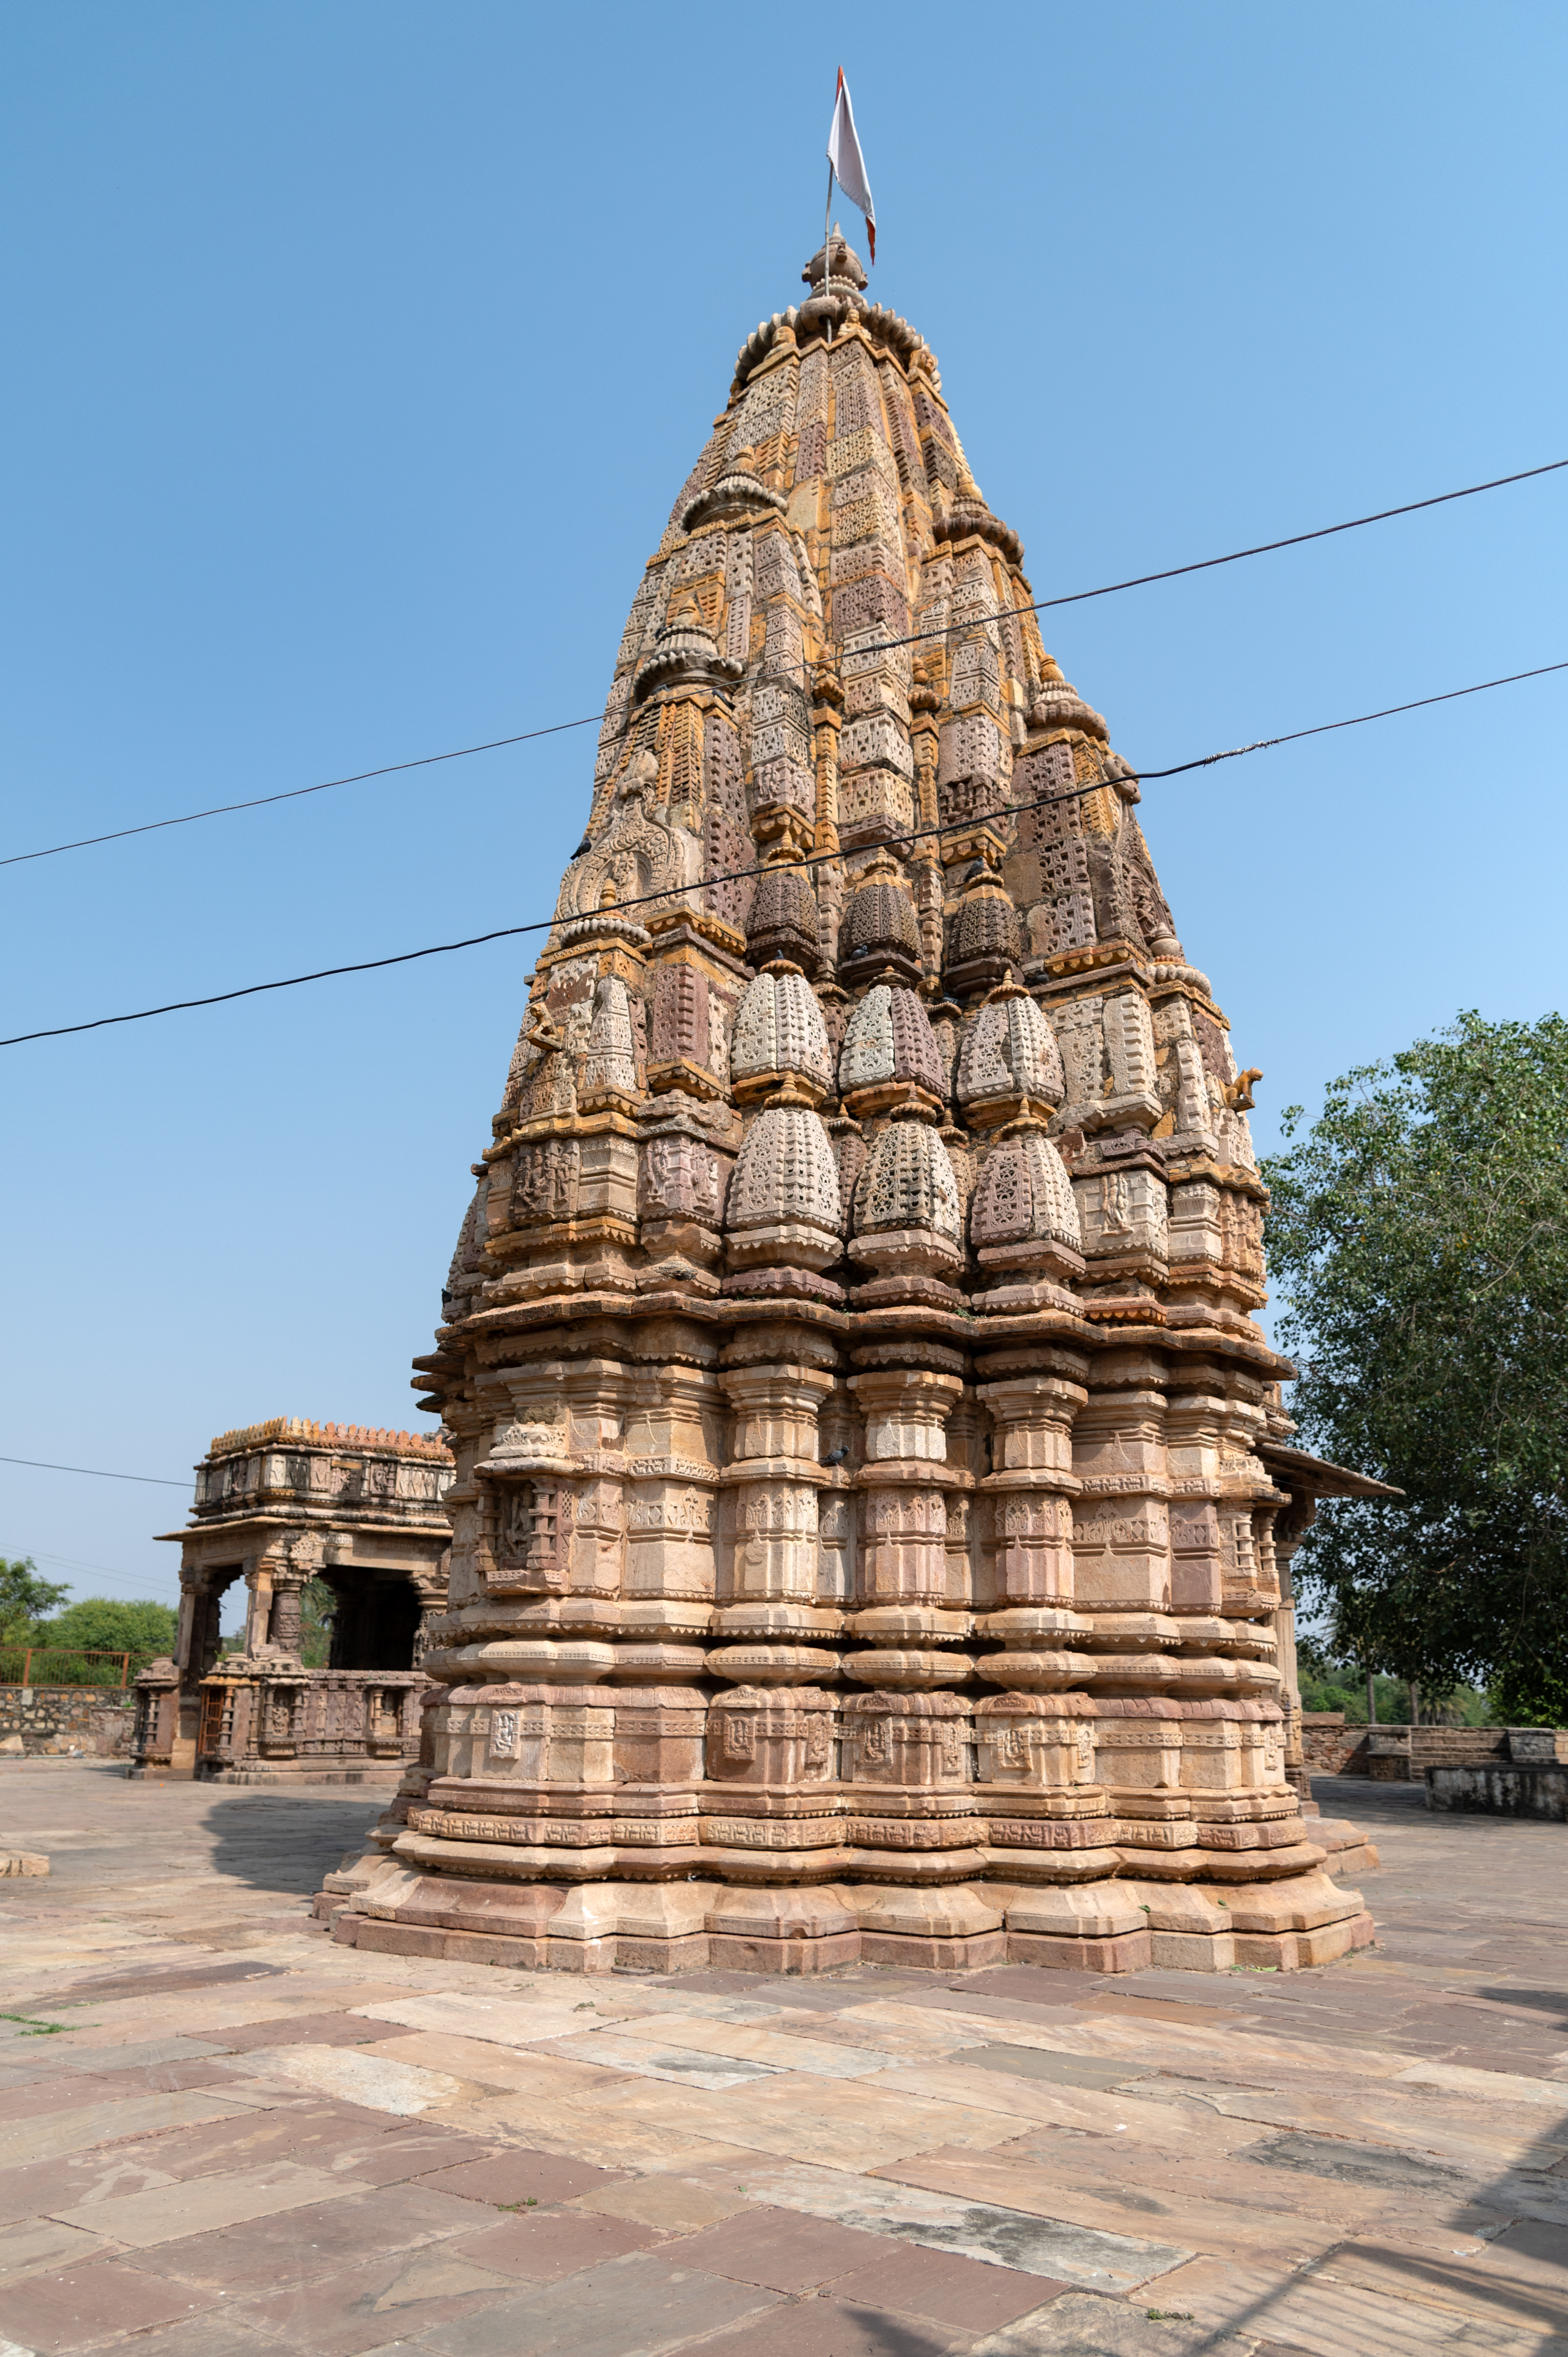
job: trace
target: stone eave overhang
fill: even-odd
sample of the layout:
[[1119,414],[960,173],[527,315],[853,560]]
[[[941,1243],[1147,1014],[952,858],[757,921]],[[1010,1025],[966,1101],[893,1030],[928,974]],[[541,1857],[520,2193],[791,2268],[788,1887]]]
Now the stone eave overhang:
[[418,1536],[448,1530],[448,1520],[440,1504],[415,1503],[407,1517],[358,1516],[352,1511],[312,1507],[302,1501],[296,1509],[285,1510],[276,1505],[197,1517],[175,1531],[154,1534],[156,1542],[180,1542],[207,1534],[226,1535],[246,1527],[298,1526],[303,1523],[323,1529],[341,1528],[346,1534],[377,1532]]
[[1394,1500],[1405,1497],[1404,1491],[1273,1439],[1257,1443],[1257,1453],[1270,1468],[1276,1469],[1283,1487],[1319,1498],[1340,1497]]

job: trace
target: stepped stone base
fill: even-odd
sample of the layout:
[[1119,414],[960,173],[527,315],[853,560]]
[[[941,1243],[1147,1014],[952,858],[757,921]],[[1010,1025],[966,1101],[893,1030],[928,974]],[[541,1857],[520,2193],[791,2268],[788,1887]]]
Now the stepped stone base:
[[1358,1892],[1338,1888],[1321,1870],[1268,1883],[1171,1884],[1116,1878],[1089,1885],[1019,1889],[999,1885],[960,1886],[940,1890],[841,1885],[808,1890],[739,1889],[711,1883],[578,1885],[466,1882],[413,1872],[392,1856],[364,1859],[329,1878],[314,1908],[338,1943],[364,1951],[536,1970],[665,1972],[724,1968],[803,1976],[865,1964],[936,1972],[970,1971],[1010,1962],[1047,1969],[1129,1974],[1147,1967],[1222,1973],[1240,1966],[1289,1971],[1326,1964],[1371,1943],[1375,1929]]

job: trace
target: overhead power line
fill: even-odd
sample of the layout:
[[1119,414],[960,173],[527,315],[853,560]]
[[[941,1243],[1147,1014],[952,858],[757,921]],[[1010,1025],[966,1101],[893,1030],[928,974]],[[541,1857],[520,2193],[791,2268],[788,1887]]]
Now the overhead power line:
[[514,736],[377,768],[302,788],[241,801],[27,853],[0,857],[0,866],[18,864],[238,812],[320,793],[337,787],[465,758],[600,722],[602,713],[579,719],[553,725]]
[[[186,1001],[42,1029],[0,1040],[1,1048],[152,1018],[349,974],[373,971],[552,929],[555,918],[498,929],[466,939],[249,985]],[[1130,773],[1145,781],[1175,777],[1320,734],[1331,733],[1568,669],[1567,660],[1398,705],[1223,749],[1163,770],[1144,770]],[[1104,780],[1067,791],[1000,805],[979,816],[1014,817],[1028,811],[1081,799],[1102,790],[1112,781]],[[908,830],[895,837],[897,845],[964,829],[976,822],[972,819]],[[697,878],[691,890],[755,877],[765,872],[761,864]],[[618,911],[673,898],[670,888],[617,902]],[[822,854],[780,865],[811,869],[822,864]]]
[[[1247,558],[1295,546],[1475,495],[1568,468],[1568,458],[1349,520],[1203,560],[1196,561],[1090,589],[999,610],[1001,615],[1038,613],[1238,562]],[[955,635],[951,624],[869,647],[863,651],[877,652]]]
[[[311,796],[346,785],[463,759],[603,722],[603,712],[481,743],[375,768],[304,787],[211,807],[20,854],[0,856],[0,868],[236,813]],[[1477,495],[1568,468],[1564,459],[1280,539],[1093,588],[1001,610],[1002,615],[1036,613],[1211,569]],[[954,626],[950,625],[892,640],[876,642],[860,651],[879,652],[954,635]]]
[[0,1457],[0,1463],[28,1467],[38,1469],[49,1469],[67,1473],[136,1482],[153,1486],[171,1486],[188,1491],[192,1485],[190,1480],[177,1481],[162,1477],[147,1477],[105,1470],[102,1469],[85,1469],[38,1460],[18,1459],[11,1457]]

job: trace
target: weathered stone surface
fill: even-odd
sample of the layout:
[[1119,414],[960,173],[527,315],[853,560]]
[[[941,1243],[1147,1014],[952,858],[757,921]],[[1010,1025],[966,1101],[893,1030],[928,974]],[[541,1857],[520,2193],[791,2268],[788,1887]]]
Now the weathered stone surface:
[[928,347],[863,295],[864,273],[842,242],[808,266],[809,300],[758,327],[636,597],[613,677],[583,849],[566,873],[420,1383],[452,1437],[452,1579],[424,1663],[446,1698],[427,1712],[419,1800],[374,1876],[343,1891],[338,1935],[388,1953],[470,1953],[603,1970],[616,1960],[814,1971],[851,1960],[972,1967],[1004,1956],[1108,1971],[1298,1962],[1365,1939],[1359,1900],[1333,1890],[1304,1820],[1288,1555],[1332,1472],[1286,1448],[1280,1361],[1262,1330],[1261,1187],[1246,1129],[1247,1093],[1208,978],[1187,962],[1134,814],[1138,783],[1042,644],[1018,542],[974,485]]

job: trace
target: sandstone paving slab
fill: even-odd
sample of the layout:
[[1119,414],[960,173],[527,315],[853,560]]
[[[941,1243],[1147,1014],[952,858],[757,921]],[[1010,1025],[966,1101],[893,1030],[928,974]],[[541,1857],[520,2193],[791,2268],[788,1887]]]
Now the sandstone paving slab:
[[1309,2130],[1391,2145],[1453,2160],[1478,2174],[1500,2166],[1545,2169],[1568,2158],[1568,2144],[1543,2133],[1539,2111],[1477,2102],[1419,2102],[1417,2090],[1368,2089],[1317,2096],[1243,2089],[1188,2089],[1188,2099],[1231,2121],[1248,2120],[1280,2128]]
[[381,2115],[343,2104],[306,2104],[286,2109],[241,2115],[81,2156],[71,2166],[105,2168],[112,2159],[153,2166],[175,2179],[285,2160],[325,2168],[336,2175],[358,2174],[362,2166],[370,2181],[381,2181],[373,2170],[393,2149],[408,2175],[465,2152],[467,2141],[446,2130],[402,2135]]
[[1247,2335],[1316,2357],[1423,2357],[1429,2352],[1484,2352],[1484,2357],[1568,2357],[1568,2343],[1551,2320],[1530,2322],[1495,2304],[1428,2295],[1432,2289],[1412,2267],[1376,2273],[1369,2266],[1346,2266],[1339,2253],[1284,2278],[1269,2268],[1208,2258],[1195,2260],[1151,2287],[1150,2304],[1191,2314],[1197,2322],[1224,2334]]
[[159,2093],[222,2090],[235,2102],[245,2102],[248,2091],[240,2091],[221,2066],[204,2062],[169,2065],[166,2069],[115,2071],[107,2067],[109,2057],[103,2057],[106,2067],[86,2082],[76,2072],[40,2074],[25,2078],[19,2083],[0,2078],[0,2120],[8,2125],[27,2117],[81,2107],[85,2101],[107,2101]]
[[134,2335],[137,2357],[152,2344],[139,2337],[158,2327],[188,2319],[212,2307],[214,2294],[146,2275],[124,2261],[112,2260],[36,2275],[6,2288],[1,2328],[27,2357],[56,2357],[56,2353],[113,2343],[118,2337]]
[[1568,2129],[1568,2087],[1560,2082],[1496,2071],[1469,2069],[1447,2063],[1421,2061],[1397,2072],[1398,2084],[1426,2087],[1477,2097],[1489,2104],[1508,2103],[1530,2105],[1552,2114],[1557,2121]]
[[471,2314],[489,2304],[496,2295],[515,2291],[515,2277],[489,2271],[458,2255],[449,2245],[436,2244],[407,2255],[377,2257],[299,2285],[231,2304],[224,2311],[224,2324],[267,2335],[269,2347],[310,2353],[308,2357],[350,2357],[386,2347],[388,2333],[411,2336]]
[[551,2283],[596,2265],[663,2244],[667,2239],[661,2231],[640,2222],[596,2212],[543,2207],[495,2218],[460,2239],[452,2248],[477,2266],[494,2269],[510,2278]]
[[315,2013],[279,2014],[267,2020],[226,2028],[220,2040],[215,2041],[215,2050],[235,2053],[253,2051],[275,2045],[304,2043],[355,2046],[371,2043],[379,2034],[376,2027],[359,2013],[341,2009]]
[[176,2032],[166,2038],[110,2040],[90,2045],[80,2042],[81,2033],[77,2031],[69,2041],[49,2049],[50,2066],[74,2075],[90,2076],[134,2071],[148,2072],[166,2066],[202,2062],[225,2050],[220,2040],[200,2039]]
[[210,2119],[231,2117],[251,2108],[228,2097],[195,2091],[121,2097],[102,2102],[78,2103],[62,2111],[37,2114],[14,2121],[0,2121],[0,2169],[88,2148],[92,2146]]
[[[282,2342],[269,2331],[229,2317],[229,2302],[216,2301],[193,2319],[142,2334],[123,2345],[136,2357],[306,2357],[298,2343]],[[116,2350],[120,2343],[98,2343],[91,2355],[97,2357],[100,2350]],[[403,2357],[413,2344],[398,2344],[396,2357]],[[0,2357],[7,2357],[7,2352],[0,2346]]]
[[335,2179],[329,2172],[285,2161],[258,2164],[247,2169],[177,2180],[171,2186],[117,2195],[55,2213],[61,2219],[139,2250],[286,2212],[345,2198],[370,2190],[362,2181],[348,2177]]
[[425,2172],[417,2179],[420,2186],[498,2208],[535,2203],[544,2208],[598,2195],[624,2187],[630,2181],[623,2175],[543,2151],[516,2147]]
[[1129,2183],[1111,2160],[1097,2169],[1080,2169],[1069,2150],[1048,2161],[1015,2151],[985,2156],[940,2150],[877,2173],[889,2180],[1112,2233],[1155,2236],[1187,2248],[1253,2255],[1283,2267],[1295,2266],[1332,2247],[1342,2231],[1332,2222],[1296,2212],[1262,2211],[1214,2202],[1197,2183],[1185,2194],[1163,2189],[1155,2194]]
[[1048,2296],[1067,2291],[1069,2287],[1000,2266],[916,2245],[885,2253],[870,2264],[835,2280],[829,2288],[834,2298],[951,2327],[967,2333],[994,2330],[1036,2311]]
[[0,2288],[39,2272],[70,2268],[103,2252],[117,2253],[119,2245],[113,2239],[50,2218],[32,2217],[0,2228]]
[[995,2023],[966,2020],[950,2027],[940,2020],[890,2003],[864,2003],[824,2010],[800,2005],[779,2007],[768,2017],[781,2029],[817,2046],[859,2049],[888,2060],[940,2060],[995,2035]]
[[1058,2280],[1128,2290],[1185,2261],[1191,2253],[1164,2242],[1091,2229],[997,2204],[950,2198],[942,2193],[851,2171],[803,2165],[759,2166],[742,2180],[747,2196],[781,2208],[795,2209],[872,2233]]
[[966,2350],[973,2344],[968,2332],[928,2319],[887,2313],[829,2294],[785,2303],[736,2330],[706,2338],[690,2347],[703,2357],[940,2357],[948,2350]]
[[1135,2085],[1141,2074],[1139,2066],[1126,2059],[1112,2060],[1091,2053],[1000,2042],[961,2049],[955,2059],[965,2071],[991,2070],[1010,2077],[1025,2077],[1059,2085],[1073,2085],[1108,2091],[1125,2085]]
[[[1252,2338],[1217,2334],[1207,2324],[1164,2309],[1157,2319],[1148,2317],[1148,2302],[1118,2300],[1071,2290],[1048,2304],[969,2344],[969,2357],[1267,2357],[1263,2345]],[[1278,2357],[1300,2357],[1300,2352],[1280,2350]],[[1346,2349],[1339,2357],[1360,2357],[1360,2352]]]
[[172,1968],[141,1963],[136,1968],[113,1975],[85,1977],[73,1985],[70,2002],[78,2004],[126,1998],[156,2004],[161,1999],[199,1990],[207,1990],[280,1977],[285,1968],[273,1962],[258,1958],[212,1965],[194,1965],[186,1961]]
[[27,2165],[0,2173],[0,2222],[8,2225],[22,2220],[40,2218],[119,2193],[145,2190],[177,2181],[170,2170],[154,2164],[144,2151],[134,2146],[108,2147]]
[[540,2048],[512,2048],[483,2042],[467,2036],[419,2031],[401,2031],[392,2038],[377,2040],[365,2052],[449,2073],[477,2087],[566,2096],[586,2089],[602,2090],[615,2073],[608,2062],[597,2065],[571,2061]]
[[[1316,2223],[1329,2236],[1399,2230],[1414,2243],[1446,2251],[1457,2241],[1497,2234],[1520,2211],[1488,2180],[1481,2187],[1453,2172],[1437,2191],[1407,2184],[1393,2191],[1321,2174],[1274,2173],[1254,2166],[1244,2156],[1213,2155],[1197,2173],[1190,2163],[1138,2147],[1097,2149],[1047,2130],[1020,2139],[993,2157],[999,2161],[1037,2162],[1052,2182],[1130,2204],[1212,2203],[1216,2248],[1250,2246],[1250,2236],[1288,2212]],[[1290,2234],[1282,2222],[1273,2227],[1273,2240],[1284,2244]],[[900,2167],[899,2174],[922,2167],[919,2160]],[[1150,2219],[1163,2213],[1151,2206]]]
[[[961,2057],[949,2063],[902,2069],[884,2074],[873,2084],[892,2093],[903,2093],[952,2104],[969,2103],[1016,2122],[1015,2135],[1037,2122],[1101,2136],[1121,2136],[1207,2154],[1249,2140],[1246,2130],[1186,2102],[1184,2089],[1141,2080],[1131,2093],[967,2070]],[[1000,2137],[965,2140],[1001,2142]]]
[[705,2183],[672,2173],[613,2179],[595,2190],[569,2198],[571,2206],[593,2209],[658,2227],[670,2233],[690,2233],[752,2207],[739,2192],[731,2193],[717,2182]]
[[786,2066],[668,2046],[655,2038],[640,2039],[607,2031],[596,2033],[591,2040],[582,2038],[560,2041],[542,2050],[568,2061],[590,2060],[594,2066],[627,2076],[668,2081],[712,2092],[728,2090],[778,2076]]
[[596,2030],[553,2041],[547,2050],[568,2059],[596,2060],[600,2053],[624,2052],[636,2046],[660,2051],[673,2048],[770,2070],[792,2070],[829,2078],[855,2078],[882,2070],[893,2057],[874,2047],[858,2047],[816,2040],[794,2029],[781,2030],[762,2024],[675,2014],[656,2016],[646,2026],[623,2031]]
[[716,2093],[650,2080],[623,2081],[589,2107],[601,2111],[612,2101],[618,2124],[632,2120],[691,2131],[733,2146],[854,2169],[869,2167],[943,2143],[1001,2143],[1026,2123],[1000,2111],[885,2093],[876,2082],[827,2083],[790,2072],[756,2081],[744,2089]]
[[[392,1996],[354,2008],[371,2020],[395,2023],[410,2029],[458,2036],[504,2046],[529,2047],[539,2041],[571,2034],[596,2019],[632,2020],[655,2008],[639,2004],[635,1997],[583,1998],[559,1992],[538,1996],[514,1995],[489,2000],[470,1995]],[[574,1976],[561,1975],[570,1987],[582,1986]]]
[[807,2212],[758,2204],[684,2240],[679,2252],[681,2262],[708,2272],[792,2295],[815,2290],[836,2278],[866,2267],[886,2255],[886,2243],[871,2232]]
[[405,2252],[473,2231],[474,2204],[443,2193],[401,2184],[386,2188],[362,2188],[350,2184],[327,2187],[328,2197],[291,2210],[259,2212],[242,2222],[194,2233],[138,2252],[135,2265],[151,2273],[238,2295],[243,2291],[263,2292],[303,2281],[388,2252]]
[[717,2165],[731,2170],[754,2156],[710,2128],[707,2134],[676,2120],[624,2116],[605,2104],[507,2094],[486,2099],[459,2115],[477,2134],[491,2133],[612,2169],[689,2172]]
[[[1474,2201],[1502,2215],[1524,2214],[1568,2229],[1568,2179],[1547,2171],[1506,2170],[1480,2173],[1386,2145],[1359,2145],[1346,2137],[1285,2133],[1240,2147],[1229,2164],[1286,2173],[1287,2180],[1333,2188],[1336,2194],[1368,2192],[1386,2205],[1442,2197],[1457,2203]],[[1268,2189],[1271,2198],[1280,2199],[1277,2178]]]
[[[465,2092],[465,2083],[449,2073],[362,2051],[355,2047],[305,2045],[258,2049],[254,2060],[267,2077],[279,2077],[314,2093],[345,2099],[368,2109],[403,2115],[416,2115],[451,2103]],[[235,2062],[242,2065],[252,2059],[242,2055]]]
[[439,2357],[652,2357],[697,2338],[744,2323],[752,2334],[766,2313],[780,2304],[780,2295],[682,2267],[669,2251],[639,2253],[585,2270],[558,2285],[518,2291],[465,2319],[422,2333],[419,2346]]

